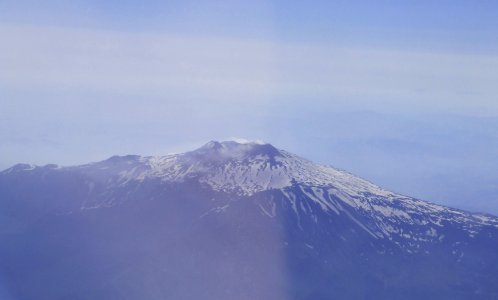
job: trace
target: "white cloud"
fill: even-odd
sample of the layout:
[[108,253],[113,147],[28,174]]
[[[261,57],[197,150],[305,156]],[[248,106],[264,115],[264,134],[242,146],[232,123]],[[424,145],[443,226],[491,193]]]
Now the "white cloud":
[[226,140],[233,141],[242,144],[250,144],[254,143],[257,144],[262,145],[266,144],[266,142],[260,139],[251,140],[249,139],[237,137],[231,137],[227,139],[223,139]]
[[288,97],[307,99],[344,99],[356,103],[356,107],[397,106],[417,107],[427,110],[450,110],[463,111],[469,109],[484,110],[498,113],[498,102],[495,97],[498,93],[498,56],[440,53],[427,53],[377,49],[345,48],[322,45],[307,45],[257,40],[169,35],[163,34],[141,34],[111,31],[48,27],[36,27],[0,24],[0,35],[2,39],[0,46],[0,85],[10,89],[49,90],[77,90],[111,93],[142,95],[144,99],[151,95],[172,97],[178,100],[195,98],[225,101],[255,102]]

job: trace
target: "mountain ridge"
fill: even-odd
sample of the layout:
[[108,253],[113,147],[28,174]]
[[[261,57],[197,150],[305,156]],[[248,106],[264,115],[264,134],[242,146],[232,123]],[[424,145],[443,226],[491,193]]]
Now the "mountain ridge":
[[[266,143],[210,142],[198,149],[184,153],[161,156],[114,156],[99,162],[70,167],[18,165],[0,172],[0,257],[7,267],[0,266],[0,275],[9,278],[13,291],[23,299],[45,299],[74,297],[74,289],[93,299],[171,299],[171,290],[177,290],[174,299],[200,298],[207,289],[213,294],[206,299],[323,299],[337,298],[360,299],[409,299],[493,299],[498,293],[494,283],[498,277],[498,218],[490,215],[466,212],[390,192],[345,171],[317,164]],[[46,288],[42,285],[28,291],[25,283],[15,278],[29,278],[34,282],[46,282],[67,273],[74,274],[67,288]],[[26,258],[26,253],[53,265],[46,278],[41,277],[28,265],[22,263]],[[178,288],[174,283],[181,273],[203,289]],[[71,265],[88,262],[88,275],[78,275]],[[125,298],[120,291],[130,289],[139,296]],[[107,286],[96,280],[108,283],[108,279],[124,277]],[[106,267],[107,272],[95,273],[99,264]],[[23,266],[16,277],[10,273],[19,265]],[[145,297],[151,288],[159,294]],[[233,292],[226,294],[227,285]],[[270,269],[278,262],[277,270]],[[219,279],[211,278],[219,272]]]
[[[135,155],[113,156],[103,161],[71,167],[61,167],[51,164],[40,167],[24,164],[17,165],[2,172],[31,171],[38,169],[78,171],[93,177],[96,170],[108,175],[116,185],[125,185],[130,182],[142,182],[149,179],[156,179],[167,182],[180,182],[194,178],[203,184],[207,184],[216,191],[235,193],[240,196],[250,196],[256,193],[268,190],[280,190],[285,193],[285,189],[297,185],[309,197],[321,205],[322,209],[339,214],[343,204],[374,214],[380,214],[386,217],[398,217],[407,220],[411,219],[410,212],[416,212],[416,208],[421,209],[423,213],[440,213],[451,214],[455,217],[478,226],[487,225],[498,227],[498,218],[490,214],[472,213],[390,192],[370,182],[345,171],[329,166],[320,165],[283,150],[279,150],[269,143],[253,142],[240,143],[233,141],[211,141],[195,150],[177,154],[159,156],[143,156]],[[401,203],[405,205],[401,210],[393,202]],[[432,223],[436,224],[448,218],[442,217]],[[337,197],[341,202],[331,201],[331,196]],[[97,184],[90,182],[91,190]]]

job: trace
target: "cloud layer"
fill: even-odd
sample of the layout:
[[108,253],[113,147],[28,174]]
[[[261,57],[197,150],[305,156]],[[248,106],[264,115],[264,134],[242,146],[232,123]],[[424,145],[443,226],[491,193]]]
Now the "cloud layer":
[[351,107],[397,106],[399,110],[412,109],[435,111],[470,112],[480,114],[498,114],[497,87],[495,83],[498,77],[498,59],[496,55],[432,52],[416,52],[388,49],[378,49],[317,44],[305,45],[273,41],[197,36],[178,36],[167,34],[126,33],[113,31],[48,27],[36,27],[2,24],[0,30],[3,40],[0,46],[0,85],[13,93],[17,90],[68,92],[75,95],[85,92],[107,93],[118,99],[119,94],[136,95],[146,102],[148,98],[157,97],[191,99],[206,99],[217,103],[238,101],[243,102],[273,101],[277,99],[313,98],[340,103],[348,102]]

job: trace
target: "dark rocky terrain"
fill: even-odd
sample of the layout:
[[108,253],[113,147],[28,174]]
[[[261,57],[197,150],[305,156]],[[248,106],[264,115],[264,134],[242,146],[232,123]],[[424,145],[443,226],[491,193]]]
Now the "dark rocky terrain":
[[342,170],[318,165],[268,144],[225,142],[210,142],[196,151],[159,157],[116,156],[100,162],[73,167],[17,165],[0,173],[0,298],[5,300],[120,299],[367,299],[498,299],[498,217],[471,213],[438,205],[390,192]]

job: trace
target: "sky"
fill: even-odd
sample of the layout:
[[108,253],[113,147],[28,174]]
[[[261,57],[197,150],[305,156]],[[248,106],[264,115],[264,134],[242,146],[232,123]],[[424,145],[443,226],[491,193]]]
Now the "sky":
[[423,199],[471,210],[498,213],[498,27],[498,1],[185,1],[44,1],[0,0],[0,170],[20,162],[40,164],[54,163],[69,165],[101,160],[116,154],[156,155],[190,150],[208,141],[238,138],[260,139],[318,162],[343,168],[394,191]]

